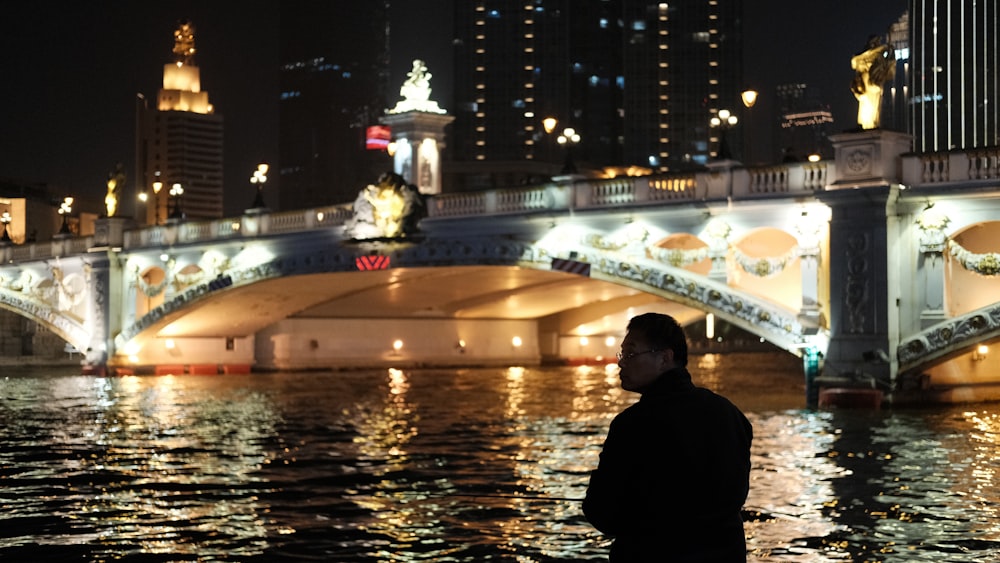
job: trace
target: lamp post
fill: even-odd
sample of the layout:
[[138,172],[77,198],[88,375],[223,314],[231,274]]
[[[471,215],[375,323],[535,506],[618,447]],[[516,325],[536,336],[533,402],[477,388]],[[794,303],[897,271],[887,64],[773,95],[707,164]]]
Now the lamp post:
[[250,179],[250,183],[254,186],[256,191],[255,198],[251,206],[251,209],[262,209],[266,207],[262,193],[264,185],[267,180],[267,173],[270,167],[265,163],[261,163],[257,167]]
[[184,189],[180,183],[174,183],[168,193],[173,199],[173,210],[170,214],[170,219],[183,219],[184,215],[181,206],[181,197],[184,193]]
[[728,129],[736,125],[739,119],[727,109],[722,109],[718,111],[718,115],[711,118],[710,123],[711,126],[719,129],[719,149],[717,155],[718,158],[724,160],[732,159],[731,149],[730,149],[726,134]]
[[581,138],[579,134],[572,128],[565,128],[562,133],[557,138],[557,142],[562,146],[564,146],[566,151],[564,165],[562,170],[562,174],[575,174],[577,171],[572,152],[574,147],[580,142]]
[[3,232],[0,238],[0,244],[12,244],[13,242],[10,236],[9,231],[9,225],[12,221],[12,217],[8,211],[4,211],[0,217],[0,223],[2,223]]
[[62,224],[58,234],[65,235],[71,235],[72,233],[69,226],[68,219],[69,214],[72,212],[72,205],[75,198],[66,196],[60,206],[58,212],[62,217]]
[[747,111],[747,125],[744,129],[744,156],[746,161],[751,164],[754,162],[751,156],[752,141],[750,137],[751,133],[751,109],[756,103],[758,96],[758,92],[752,89],[747,89],[741,93],[741,99]]

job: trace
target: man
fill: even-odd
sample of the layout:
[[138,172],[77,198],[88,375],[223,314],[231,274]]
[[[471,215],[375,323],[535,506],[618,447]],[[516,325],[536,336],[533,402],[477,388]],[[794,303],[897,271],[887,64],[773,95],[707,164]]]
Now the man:
[[678,321],[667,315],[651,313],[632,318],[618,356],[622,389],[642,394],[639,400],[613,419],[597,467],[592,473],[583,508],[585,516],[597,529],[615,538],[610,555],[610,562],[730,563],[747,561],[741,510],[749,489],[750,451],[753,428],[742,412],[726,398],[694,385],[687,369],[687,339]]

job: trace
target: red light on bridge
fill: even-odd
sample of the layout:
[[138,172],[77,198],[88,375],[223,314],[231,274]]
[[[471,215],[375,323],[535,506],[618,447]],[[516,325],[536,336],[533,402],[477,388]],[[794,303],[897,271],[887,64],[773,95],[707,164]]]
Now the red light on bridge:
[[356,257],[355,261],[357,269],[361,271],[382,270],[387,269],[390,265],[390,259],[388,256],[370,255]]

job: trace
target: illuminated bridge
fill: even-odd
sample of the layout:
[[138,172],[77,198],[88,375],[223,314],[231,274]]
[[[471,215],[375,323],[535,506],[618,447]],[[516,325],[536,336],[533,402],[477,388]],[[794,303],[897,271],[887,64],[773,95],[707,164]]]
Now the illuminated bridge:
[[868,131],[835,137],[835,161],[750,167],[722,160],[703,172],[592,180],[569,177],[533,187],[431,196],[417,230],[401,237],[361,235],[353,205],[277,213],[262,212],[208,222],[178,222],[128,231],[118,218],[100,219],[93,236],[0,248],[0,305],[46,326],[84,354],[88,371],[210,373],[226,370],[435,365],[501,365],[614,358],[628,317],[647,311],[667,312],[688,325],[711,314],[802,358],[808,375],[819,358],[829,373],[863,372],[886,388],[893,402],[1000,398],[1000,362],[985,361],[1000,338],[1000,150],[908,155],[909,138],[893,132]]

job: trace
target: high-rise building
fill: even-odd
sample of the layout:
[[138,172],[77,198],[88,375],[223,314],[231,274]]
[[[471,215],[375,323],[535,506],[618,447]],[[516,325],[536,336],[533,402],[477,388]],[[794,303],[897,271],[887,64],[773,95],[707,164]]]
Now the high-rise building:
[[[564,155],[591,167],[636,165],[660,171],[704,164],[718,149],[718,132],[710,129],[710,119],[723,109],[739,112],[742,71],[741,0],[682,1],[669,3],[632,0],[473,0],[455,3],[456,40],[454,89],[455,121],[449,143],[455,162],[519,163],[526,176],[544,167],[529,167],[530,162],[548,162],[559,171]],[[574,129],[580,141],[559,144],[557,140],[567,127]],[[542,122],[551,117],[558,121],[550,133]]]
[[223,117],[215,112],[206,92],[201,87],[199,68],[194,64],[195,46],[195,26],[184,20],[175,31],[174,61],[164,66],[162,87],[159,92],[155,107],[151,107],[143,95],[137,100],[136,181],[141,203],[137,207],[137,219],[146,224],[160,224],[173,215],[201,219],[220,218],[223,213]]
[[[740,93],[743,88],[743,65],[742,0],[684,0],[677,2],[655,2],[636,0],[622,0],[622,22],[624,26],[624,82],[625,86],[624,127],[625,156],[627,164],[645,166],[658,170],[673,170],[703,165],[718,155],[725,130],[711,127],[710,122],[722,109],[741,116],[743,109]],[[742,158],[742,145],[739,135],[728,135],[734,158]]]
[[1000,57],[1000,42],[997,38],[998,13],[996,1],[914,0],[911,4],[909,21],[911,32],[909,76],[911,81],[909,99],[911,105],[914,148],[917,152],[956,150],[997,145],[1000,140],[1000,83],[995,67]]
[[389,36],[387,0],[340,2],[304,0],[281,3],[279,9],[280,24],[281,90],[279,136],[280,209],[298,209],[353,201],[363,186],[374,182],[381,173],[391,170],[391,163],[385,151],[366,151],[365,138],[367,128],[378,124],[387,106]]

